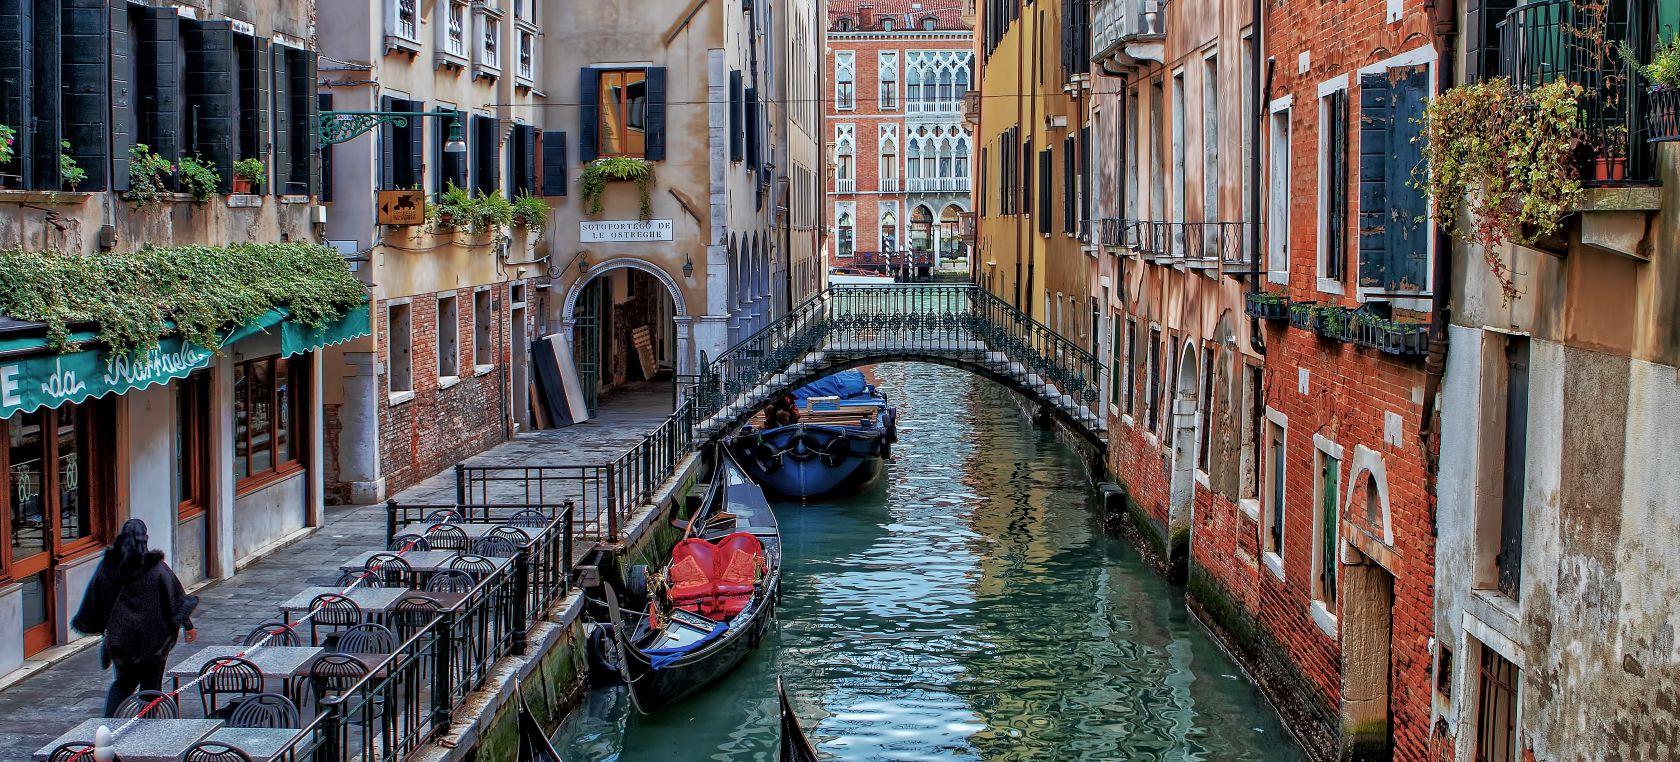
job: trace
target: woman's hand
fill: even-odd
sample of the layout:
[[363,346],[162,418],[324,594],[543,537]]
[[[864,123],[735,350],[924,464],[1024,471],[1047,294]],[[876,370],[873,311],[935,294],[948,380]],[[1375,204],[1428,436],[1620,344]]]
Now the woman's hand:
[[185,641],[190,644],[196,641],[197,636],[196,629],[189,629],[185,631]]

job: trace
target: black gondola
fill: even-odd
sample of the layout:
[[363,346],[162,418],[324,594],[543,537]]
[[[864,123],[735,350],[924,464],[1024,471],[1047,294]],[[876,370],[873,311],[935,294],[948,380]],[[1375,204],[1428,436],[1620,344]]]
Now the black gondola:
[[720,450],[720,463],[710,495],[657,579],[647,612],[623,612],[610,585],[605,590],[611,622],[599,655],[625,680],[635,707],[646,714],[673,703],[727,674],[758,644],[770,620],[779,587],[782,558],[778,525],[762,490],[749,479],[728,453]]
[[516,690],[518,697],[519,762],[562,762],[562,758],[557,752],[530,710],[523,694],[522,687],[516,683]]
[[779,762],[816,762],[818,758],[816,750],[802,730],[799,720],[793,710],[780,678],[777,680],[777,688],[780,710],[781,739],[779,754]]

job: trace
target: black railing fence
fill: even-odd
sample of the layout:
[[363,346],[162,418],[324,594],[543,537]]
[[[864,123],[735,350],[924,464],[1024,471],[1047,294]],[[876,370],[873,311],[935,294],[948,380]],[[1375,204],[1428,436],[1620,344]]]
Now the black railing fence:
[[1580,102],[1585,140],[1580,154],[1582,183],[1591,187],[1654,182],[1656,175],[1655,151],[1646,139],[1649,127],[1645,115],[1651,106],[1648,87],[1617,52],[1623,43],[1644,54],[1652,50],[1657,32],[1656,4],[1639,0],[1539,0],[1514,7],[1497,26],[1501,73],[1520,88],[1534,88],[1563,78],[1582,87]]
[[1183,262],[1191,266],[1212,267],[1222,265],[1247,267],[1253,232],[1257,223],[1237,221],[1202,222],[1177,222],[1104,218],[1102,222],[1102,244],[1107,247],[1132,249],[1147,258],[1164,261]]

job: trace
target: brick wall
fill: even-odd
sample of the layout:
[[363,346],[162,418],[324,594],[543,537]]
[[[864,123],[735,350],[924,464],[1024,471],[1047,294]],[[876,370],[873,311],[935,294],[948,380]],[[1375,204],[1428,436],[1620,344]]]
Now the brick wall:
[[[491,290],[496,328],[491,331],[493,368],[479,374],[474,367],[473,288],[456,289],[459,382],[444,389],[438,376],[437,334],[438,302],[436,294],[418,294],[410,300],[411,340],[414,396],[397,404],[380,404],[379,421],[381,465],[388,493],[393,494],[472,455],[505,441],[509,426],[505,419],[507,404],[502,376],[509,358],[508,285],[496,283]],[[389,390],[389,325],[381,317],[377,339],[382,371],[379,380],[381,390]],[[387,302],[381,302],[377,309],[386,310]]]

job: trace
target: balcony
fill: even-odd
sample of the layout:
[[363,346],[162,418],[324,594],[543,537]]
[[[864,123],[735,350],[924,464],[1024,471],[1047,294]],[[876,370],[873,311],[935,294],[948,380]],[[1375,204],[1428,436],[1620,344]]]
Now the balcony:
[[836,192],[839,194],[852,194],[856,193],[856,181],[853,179],[838,179],[836,182]]
[[1098,0],[1090,21],[1092,61],[1099,64],[1110,63],[1119,67],[1137,66],[1147,62],[1164,63],[1165,21],[1157,0]]
[[1654,105],[1646,82],[1636,75],[1616,51],[1624,43],[1647,55],[1655,44],[1656,25],[1651,4],[1632,0],[1608,0],[1601,4],[1578,3],[1573,0],[1538,0],[1514,7],[1496,27],[1499,50],[1499,72],[1519,88],[1533,88],[1561,79],[1579,84],[1584,92],[1580,100],[1585,138],[1577,156],[1583,184],[1590,187],[1649,184],[1656,182],[1655,150],[1647,140],[1655,120],[1646,120]]
[[1254,223],[1235,221],[1205,222],[1170,222],[1105,218],[1100,221],[1101,244],[1106,248],[1128,249],[1149,261],[1160,264],[1182,265],[1192,269],[1247,268]]
[[879,179],[879,192],[885,194],[895,194],[901,192],[901,184],[898,177],[883,177]]
[[908,192],[915,193],[967,193],[970,189],[970,180],[966,177],[957,177],[953,178],[908,178]]

